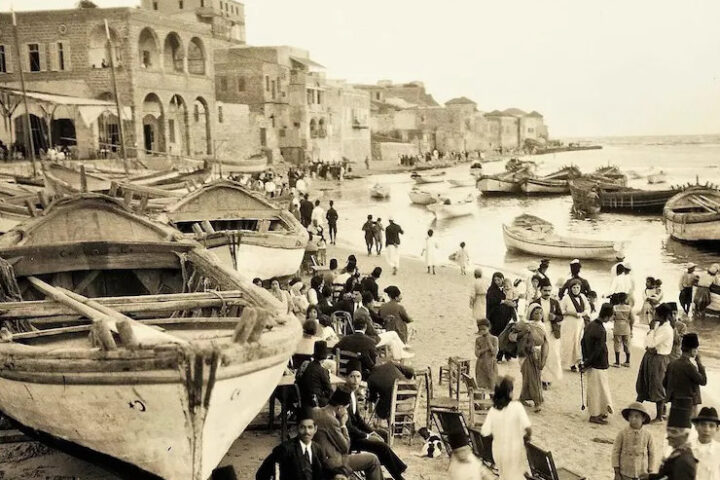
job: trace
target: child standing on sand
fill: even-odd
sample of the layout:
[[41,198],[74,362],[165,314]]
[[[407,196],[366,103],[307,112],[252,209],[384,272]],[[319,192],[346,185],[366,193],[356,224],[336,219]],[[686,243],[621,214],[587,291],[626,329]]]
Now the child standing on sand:
[[655,450],[652,435],[643,426],[650,422],[650,415],[646,412],[641,402],[634,402],[622,411],[622,415],[628,422],[629,426],[619,432],[614,442],[612,456],[612,466],[615,472],[614,480],[621,480],[641,478],[652,472],[655,465]]
[[632,337],[632,331],[635,321],[634,315],[628,301],[628,295],[624,292],[619,292],[616,296],[618,304],[613,307],[614,313],[613,341],[615,357],[615,362],[612,367],[620,367],[620,348],[623,348],[625,355],[625,362],[621,365],[625,367],[630,367],[630,340]]
[[497,368],[498,338],[490,334],[490,322],[486,319],[477,320],[477,326],[478,330],[475,342],[475,354],[476,358],[475,375],[477,386],[483,389],[493,389],[497,378]]
[[466,245],[465,242],[461,242],[458,250],[452,254],[451,259],[455,261],[459,266],[461,275],[466,275],[467,269],[469,268],[470,260],[469,254],[466,249]]

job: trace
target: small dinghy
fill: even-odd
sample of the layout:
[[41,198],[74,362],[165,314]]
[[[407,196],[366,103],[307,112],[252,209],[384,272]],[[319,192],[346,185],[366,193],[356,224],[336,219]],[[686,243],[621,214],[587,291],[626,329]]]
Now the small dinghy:
[[437,219],[446,219],[459,217],[473,214],[476,209],[477,204],[473,196],[471,195],[461,200],[456,200],[445,198],[434,204],[428,205],[426,208],[434,213]]
[[667,174],[662,170],[659,171],[650,173],[647,178],[647,183],[650,184],[657,184],[666,183],[667,181]]
[[515,219],[511,226],[503,225],[503,235],[507,250],[516,250],[536,256],[544,256],[558,258],[605,260],[611,260],[615,258],[617,253],[623,251],[624,246],[623,242],[617,242],[587,239],[557,235],[552,224],[540,218],[529,215],[521,215]]
[[415,188],[413,188],[408,194],[410,199],[413,204],[420,205],[428,205],[436,203],[438,200],[439,195]]
[[446,172],[442,172],[431,174],[420,174],[414,171],[411,177],[417,184],[424,184],[441,183],[446,180],[442,177],[447,173]]
[[390,197],[390,189],[388,186],[380,184],[374,184],[370,189],[370,194],[371,198],[380,199],[386,199]]
[[710,188],[692,187],[670,198],[665,205],[663,212],[666,230],[675,239],[689,242],[720,241],[720,191]]

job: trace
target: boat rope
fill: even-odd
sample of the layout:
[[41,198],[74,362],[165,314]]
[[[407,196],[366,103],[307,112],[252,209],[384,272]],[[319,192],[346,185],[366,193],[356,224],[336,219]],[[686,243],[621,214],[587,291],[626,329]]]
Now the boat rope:
[[216,290],[212,289],[214,290],[207,290],[207,293],[210,293],[216,296],[221,300],[222,304],[218,313],[218,317],[222,317],[226,316],[228,309],[227,305],[227,301],[220,291]]
[[22,297],[20,289],[18,285],[13,266],[6,260],[0,256],[0,300],[5,302],[14,301],[22,301]]

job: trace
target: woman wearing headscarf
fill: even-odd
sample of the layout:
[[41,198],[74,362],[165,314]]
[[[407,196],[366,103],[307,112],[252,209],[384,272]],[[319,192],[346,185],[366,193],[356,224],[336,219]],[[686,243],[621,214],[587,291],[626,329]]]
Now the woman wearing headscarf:
[[665,408],[666,394],[663,382],[670,359],[674,337],[674,331],[670,323],[672,312],[671,308],[665,304],[660,304],[655,310],[655,318],[646,336],[645,342],[646,350],[640,364],[636,383],[637,401],[650,401],[656,404],[656,420],[660,421],[665,418]]
[[488,287],[487,281],[483,276],[482,268],[476,268],[474,272],[474,279],[470,293],[470,307],[472,310],[473,319],[477,322],[479,320],[486,319],[487,315],[486,298]]
[[527,455],[524,443],[531,438],[531,423],[524,408],[520,402],[512,400],[513,392],[513,379],[507,376],[500,379],[495,388],[493,400],[493,406],[489,411],[480,431],[483,436],[492,436],[492,451],[495,464],[498,469],[499,480],[520,480],[526,478],[525,474],[528,470]]
[[290,313],[292,311],[290,298],[288,292],[280,288],[280,284],[278,278],[272,278],[270,282],[270,287],[269,291],[275,298],[281,302],[286,313]]
[[543,323],[543,314],[542,307],[538,304],[530,304],[526,321],[517,323],[513,328],[517,344],[517,351],[520,358],[520,369],[522,377],[522,387],[519,399],[524,403],[532,401],[536,412],[539,412],[544,401],[542,390],[542,383],[541,374],[549,354],[549,347],[546,332]]
[[[491,325],[490,333],[494,336],[499,337],[513,317],[514,307],[514,302],[506,300],[506,296],[502,289],[504,282],[504,275],[499,272],[494,272],[490,286],[487,291],[486,300],[486,315]],[[501,349],[498,353],[498,362],[502,359],[505,354]]]
[[589,319],[590,309],[589,303],[585,295],[581,293],[582,288],[582,284],[581,280],[576,278],[571,280],[568,284],[567,294],[564,295],[560,303],[563,315],[563,320],[561,324],[561,359],[563,368],[576,371],[576,366],[582,359],[581,343],[586,316]]

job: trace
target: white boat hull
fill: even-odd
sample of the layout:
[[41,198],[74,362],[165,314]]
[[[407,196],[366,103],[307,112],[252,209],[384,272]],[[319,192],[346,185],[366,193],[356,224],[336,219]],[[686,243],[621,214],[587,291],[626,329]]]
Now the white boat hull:
[[475,210],[475,202],[463,202],[461,203],[447,205],[445,204],[436,204],[428,207],[435,215],[439,219],[446,219],[472,215]]
[[672,237],[678,240],[693,242],[694,241],[720,241],[720,221],[715,221],[695,223],[683,223],[675,222],[665,218],[665,227],[668,234]]
[[433,204],[437,202],[437,196],[427,192],[410,191],[408,194],[410,199],[413,204],[422,205],[428,205]]
[[560,194],[569,193],[569,187],[567,183],[563,185],[555,185],[526,181],[521,184],[521,190],[528,194]]
[[[201,434],[194,433],[189,406],[186,384],[179,371],[154,371],[151,376],[175,377],[175,381],[166,383],[144,383],[142,373],[137,374],[137,381],[111,385],[31,382],[0,378],[0,404],[7,415],[28,427],[124,461],[168,480],[206,480],[233,443],[262,408],[281,377],[285,364],[282,358],[275,363],[253,372],[225,377],[222,365],[218,370],[218,377],[209,400],[204,421],[198,430]],[[108,377],[112,374],[102,373],[97,375]],[[227,368],[237,370],[238,366]]]
[[514,181],[506,181],[490,177],[484,177],[479,180],[477,184],[477,188],[484,193],[514,193],[519,191],[518,183]]
[[448,180],[448,183],[455,187],[472,187],[476,185],[476,181],[473,177],[469,179],[452,179]]
[[667,179],[666,174],[662,173],[663,174],[653,174],[649,175],[647,180],[649,185],[650,184],[657,184],[666,183]]
[[[237,266],[236,270],[246,278],[250,280],[257,277],[265,280],[275,277],[284,277],[296,274],[300,267],[305,251],[305,246],[293,248],[280,248],[240,243],[236,250]],[[214,253],[223,264],[235,268],[235,263],[232,256],[230,247],[227,243],[219,246],[210,247],[209,250]]]
[[541,256],[556,258],[567,258],[607,260],[615,258],[616,253],[622,250],[623,245],[610,242],[602,242],[603,244],[594,245],[590,244],[582,245],[581,241],[577,245],[562,244],[559,237],[550,240],[524,238],[519,235],[510,232],[504,226],[503,233],[505,245],[508,250],[516,250],[536,256]]

